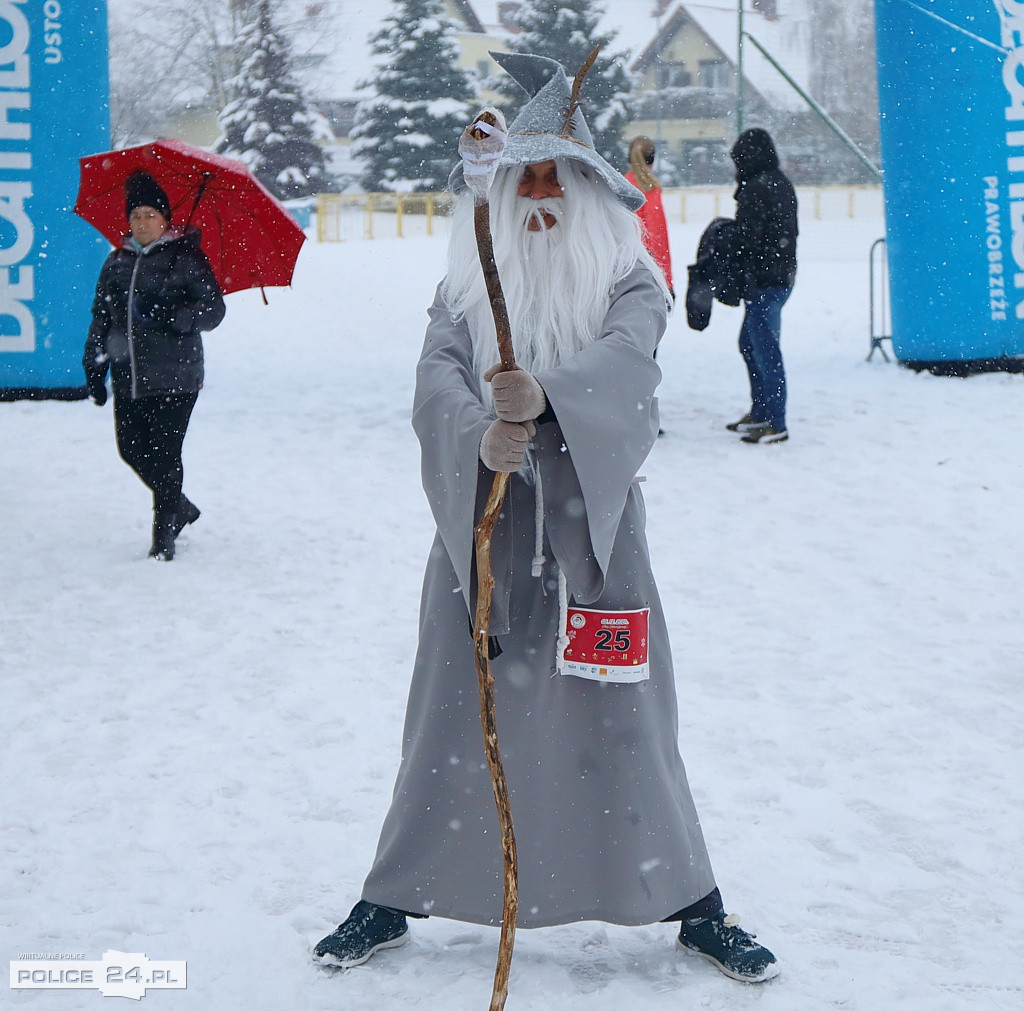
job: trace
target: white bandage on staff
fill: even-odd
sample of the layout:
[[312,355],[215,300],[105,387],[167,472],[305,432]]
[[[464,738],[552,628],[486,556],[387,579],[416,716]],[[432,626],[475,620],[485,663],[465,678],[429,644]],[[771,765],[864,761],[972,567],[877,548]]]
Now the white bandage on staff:
[[[459,142],[459,151],[462,159],[464,180],[476,196],[485,199],[495,172],[501,159],[508,134],[505,118],[499,110],[492,108],[486,108],[480,113],[490,113],[496,120],[495,125],[478,119],[463,132]],[[471,132],[477,130],[487,135],[482,139],[475,138]]]

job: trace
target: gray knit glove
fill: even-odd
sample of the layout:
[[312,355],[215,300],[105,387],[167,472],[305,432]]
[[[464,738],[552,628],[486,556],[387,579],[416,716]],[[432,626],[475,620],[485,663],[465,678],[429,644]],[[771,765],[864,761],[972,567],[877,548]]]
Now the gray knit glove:
[[501,365],[496,365],[485,373],[484,380],[492,383],[494,406],[499,419],[509,422],[524,422],[533,420],[543,413],[547,405],[545,394],[540,384],[531,373],[518,367],[509,371],[501,371]]
[[484,434],[480,446],[480,458],[487,468],[495,472],[514,472],[519,470],[522,465],[530,436],[536,431],[532,423],[523,424],[507,422],[499,419],[492,422]]

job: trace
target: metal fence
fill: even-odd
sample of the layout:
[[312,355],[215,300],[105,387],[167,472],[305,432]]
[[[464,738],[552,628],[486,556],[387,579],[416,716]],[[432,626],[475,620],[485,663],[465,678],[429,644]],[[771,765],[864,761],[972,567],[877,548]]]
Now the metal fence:
[[[316,237],[319,242],[335,242],[434,235],[440,226],[439,219],[448,214],[453,199],[450,193],[357,193],[353,194],[320,194],[316,203]],[[883,213],[882,188],[876,185],[847,186],[796,187],[801,217],[819,220],[837,220],[845,218],[880,218]],[[732,215],[734,211],[733,187],[667,189],[663,193],[663,202],[669,222],[704,223],[715,217]]]

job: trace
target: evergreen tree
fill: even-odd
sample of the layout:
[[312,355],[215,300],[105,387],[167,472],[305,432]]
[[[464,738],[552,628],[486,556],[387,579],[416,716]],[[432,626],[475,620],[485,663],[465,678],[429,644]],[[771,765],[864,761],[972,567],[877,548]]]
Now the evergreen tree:
[[216,152],[242,160],[259,180],[279,199],[307,197],[330,188],[323,151],[315,139],[323,118],[309,106],[292,73],[290,51],[287,43],[275,30],[269,0],[257,0],[254,5],[254,17],[240,32],[236,45],[241,61],[241,71],[228,83],[232,97],[219,116],[221,135],[213,147]]
[[[616,33],[603,34],[596,28],[605,11],[591,0],[527,0],[512,16],[521,32],[511,37],[511,50],[520,53],[531,53],[551,58],[562,64],[570,80],[596,45],[601,44],[600,55],[585,79],[583,87],[583,112],[598,152],[622,172],[627,168],[627,144],[623,132],[628,121],[627,101],[633,88],[622,55],[612,54],[611,45]],[[495,88],[507,101],[502,108],[510,122],[527,99],[520,87],[507,75],[503,74],[493,82]]]
[[443,0],[395,0],[394,10],[371,40],[371,52],[382,59],[375,78],[360,85],[374,89],[375,96],[360,104],[352,136],[355,156],[366,166],[361,182],[367,191],[417,192],[443,190],[452,167],[458,162],[458,139],[475,111],[476,92],[468,74],[457,66],[458,50],[453,22],[447,17]]

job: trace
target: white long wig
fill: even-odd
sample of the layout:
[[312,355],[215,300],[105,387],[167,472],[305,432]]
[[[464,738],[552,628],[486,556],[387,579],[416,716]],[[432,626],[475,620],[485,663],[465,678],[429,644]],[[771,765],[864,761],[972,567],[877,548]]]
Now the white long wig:
[[[556,166],[563,197],[539,200],[516,195],[523,167],[500,168],[489,193],[494,253],[508,310],[517,364],[531,372],[556,366],[599,338],[613,287],[639,263],[649,269],[670,301],[663,275],[643,244],[640,220],[621,203],[602,180],[586,166],[576,161],[557,159]],[[490,403],[491,387],[481,377],[499,361],[492,312],[486,292],[475,239],[472,195],[467,193],[456,204],[452,221],[447,270],[440,292],[455,320],[466,318],[473,341],[474,367],[486,403]],[[544,211],[558,222],[546,229],[540,216]],[[542,227],[532,232],[527,225],[535,216]]]

